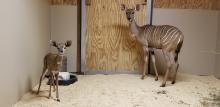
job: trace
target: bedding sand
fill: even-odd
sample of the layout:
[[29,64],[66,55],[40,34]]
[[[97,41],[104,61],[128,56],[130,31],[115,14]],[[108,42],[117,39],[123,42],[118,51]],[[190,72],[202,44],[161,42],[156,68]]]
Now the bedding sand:
[[33,92],[27,93],[20,101],[16,103],[13,107],[220,107],[220,81],[212,76],[199,76],[188,74],[179,74],[177,78],[177,82],[175,85],[171,85],[170,82],[171,81],[167,82],[167,86],[165,88],[159,87],[161,83],[162,78],[161,76],[159,81],[154,81],[154,78],[151,76],[147,76],[146,80],[141,80],[139,75],[123,74],[118,75],[90,75],[78,76],[79,81],[72,85],[68,86],[60,86],[60,96],[61,102],[55,101],[55,93],[52,94],[52,99],[47,99],[49,86],[46,85],[46,80],[44,80],[41,90],[40,95],[36,95],[37,85],[33,90]]

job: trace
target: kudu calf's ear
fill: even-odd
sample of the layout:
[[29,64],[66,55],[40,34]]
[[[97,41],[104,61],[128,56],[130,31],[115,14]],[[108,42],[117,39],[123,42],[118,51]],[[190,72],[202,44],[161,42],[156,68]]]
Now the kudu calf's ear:
[[50,40],[50,44],[55,47],[57,47],[57,42],[52,40]]
[[141,10],[140,9],[140,4],[136,4],[135,8],[133,8],[137,11]]
[[125,4],[121,4],[121,9],[122,11],[126,10],[126,8]]
[[73,41],[69,40],[65,43],[66,47],[70,47],[72,43],[72,42]]

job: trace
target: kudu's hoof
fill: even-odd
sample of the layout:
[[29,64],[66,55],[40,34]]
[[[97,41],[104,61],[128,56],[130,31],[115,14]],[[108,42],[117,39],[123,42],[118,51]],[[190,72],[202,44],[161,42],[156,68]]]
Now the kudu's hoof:
[[145,76],[142,76],[141,79],[144,80]]
[[173,81],[172,80],[171,84],[175,84],[177,82]]
[[158,78],[155,78],[155,81],[158,81]]
[[60,99],[57,99],[58,102],[60,102]]
[[165,84],[163,84],[159,87],[165,87]]
[[52,97],[50,96],[48,96],[48,99],[52,99]]

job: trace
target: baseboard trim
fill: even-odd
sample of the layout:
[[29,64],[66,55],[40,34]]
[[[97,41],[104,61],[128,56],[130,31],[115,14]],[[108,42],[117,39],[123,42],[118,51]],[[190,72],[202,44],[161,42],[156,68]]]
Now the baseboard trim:
[[120,74],[140,74],[142,73],[131,71],[115,71],[101,70],[90,70],[92,71],[87,71],[83,73],[86,75],[93,75],[100,74],[107,75]]

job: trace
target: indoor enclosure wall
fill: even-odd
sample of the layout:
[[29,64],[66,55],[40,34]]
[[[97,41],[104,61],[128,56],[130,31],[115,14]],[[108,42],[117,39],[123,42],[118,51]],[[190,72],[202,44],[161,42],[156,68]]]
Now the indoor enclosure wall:
[[0,22],[0,38],[1,36],[0,43],[1,49],[0,56],[1,62],[0,60],[1,72],[0,79],[1,83],[0,94],[0,107],[10,107],[28,91],[29,91],[39,82],[39,78],[42,71],[43,63],[43,59],[44,55],[48,52],[50,27],[49,24],[49,4],[47,0],[0,0],[0,17],[1,15]]
[[[50,29],[50,8],[47,0],[8,0],[0,2],[1,26],[0,24],[1,32],[0,30],[1,39],[0,45],[3,47],[0,54],[1,62],[0,61],[2,75],[1,76],[0,81],[2,81],[2,86],[0,90],[0,105],[4,107],[9,107],[14,103],[26,92],[38,83],[39,78],[42,71],[43,56],[48,52]],[[218,5],[216,6],[208,0],[201,0],[204,3],[195,3],[201,6],[193,5],[181,7],[177,6],[174,4],[159,6],[159,1],[163,4],[170,3],[170,0],[155,0],[154,20],[153,24],[170,24],[179,27],[183,32],[185,36],[185,39],[182,51],[180,55],[180,71],[203,75],[207,75],[215,73],[216,77],[220,77],[220,55],[213,54],[211,51],[216,50],[220,50],[220,12],[212,9],[218,9]],[[133,57],[128,54],[131,53],[141,53],[141,52],[136,43],[133,39],[122,37],[126,40],[132,41],[130,42],[124,42],[125,48],[121,45],[124,49],[128,57]],[[137,62],[143,55],[136,57],[134,66],[127,65],[129,69],[124,69],[125,71],[140,72],[143,68],[143,61]],[[124,25],[119,29],[125,29],[129,32],[127,28],[125,28],[126,22],[126,17],[119,7],[114,7],[115,11],[120,11],[116,14],[123,20]],[[117,68],[117,64],[115,68],[108,67],[109,64],[105,64],[106,71],[111,71],[116,72],[121,69]],[[91,30],[91,32],[98,32],[100,34],[104,34],[106,32],[99,32],[103,28],[111,27],[112,26],[97,26],[98,30]],[[186,1],[184,3],[192,3],[199,0],[187,0],[176,0],[179,1]],[[113,30],[123,33],[116,28],[114,24]],[[107,7],[101,5],[97,5],[99,9]],[[118,43],[116,39],[112,38],[112,43]],[[117,54],[113,54],[112,61],[117,57]],[[136,50],[130,47],[134,47],[138,48],[136,51],[126,51],[129,50]],[[164,67],[160,66],[158,70],[163,71]],[[161,62],[157,61],[157,65],[162,65],[163,61]],[[143,19],[139,17],[140,22],[144,23]],[[104,20],[105,23],[112,19],[108,17],[108,20]],[[76,4],[75,0],[74,2],[67,2],[70,4]],[[87,65],[91,68],[96,68],[92,65]],[[95,0],[88,0],[92,3],[89,5],[95,5],[91,2]],[[107,12],[113,8],[107,8]],[[97,69],[87,69],[90,70],[99,70]],[[55,2],[51,4],[60,4]],[[72,26],[70,28],[67,30],[72,30]],[[116,47],[110,47],[114,50]],[[62,4],[66,4],[60,0]],[[159,60],[163,60],[162,58],[158,58]],[[205,2],[209,5],[204,5]],[[171,7],[173,9],[166,9]],[[102,30],[107,31],[108,29]],[[115,2],[115,0],[110,1]],[[219,0],[212,0],[215,1]]]
[[217,39],[216,52],[217,50],[216,58],[216,62],[215,67],[216,65],[216,70],[214,74],[215,74],[216,77],[220,79],[220,12],[219,10],[218,17],[218,30],[217,37],[216,41]]
[[[216,43],[218,28],[217,30],[218,24],[218,11],[214,10],[192,9],[160,9],[156,8],[155,10],[154,8],[153,24],[157,25],[161,25],[165,24],[172,25],[177,27],[183,32],[184,36],[184,41],[182,49],[179,55],[180,69],[180,71],[185,72],[201,75],[211,75],[214,73],[215,69],[215,54],[210,53],[216,49]],[[158,59],[157,64],[159,67],[159,71],[164,71],[165,69],[166,68],[162,65],[166,65],[165,64],[164,60],[159,60]],[[161,57],[157,58],[159,59],[163,59],[162,55],[156,55]]]
[[[119,7],[121,3],[126,3],[126,1],[114,0],[106,5],[103,0],[91,0],[88,6],[86,6],[87,10],[87,23],[86,39],[85,66],[86,72],[89,73],[93,71],[105,73],[111,72],[116,73],[120,72],[133,73],[137,73],[142,71],[144,62],[143,61],[143,55],[140,46],[128,36],[130,32],[128,28],[128,24],[126,20],[125,13],[121,11]],[[201,75],[212,75],[215,71],[216,55],[211,53],[216,49],[218,26],[219,17],[218,19],[219,12],[218,11],[219,1],[199,0],[177,0],[173,1],[167,0],[155,0],[153,16],[153,24],[156,25],[166,24],[176,26],[182,31],[185,36],[183,47],[180,54],[180,71],[185,72]],[[162,73],[165,69],[164,64],[165,66],[164,60],[161,55],[157,55],[157,66]],[[146,16],[139,13],[144,14],[143,10],[140,12],[136,12],[137,21],[142,18],[146,20]],[[137,3],[142,3],[146,0],[132,1],[132,0],[128,2],[134,5],[133,6]],[[116,20],[120,20],[121,23],[115,23]],[[144,25],[143,21],[142,23],[137,23],[140,25]],[[92,11],[91,8],[96,9],[96,11]],[[122,29],[128,33],[123,33]],[[140,9],[144,9],[145,5]],[[89,15],[93,15],[93,17],[89,17]],[[93,22],[96,21],[97,23]],[[92,25],[93,27],[89,26]]]
[[[51,23],[51,38],[52,40],[56,40],[58,42],[66,42],[66,40],[70,40],[72,41],[72,45],[66,49],[67,63],[67,71],[70,72],[77,72],[77,45],[78,47],[77,40],[77,6],[75,5],[52,5],[51,7],[50,5],[51,15],[50,21]],[[53,47],[51,47],[52,52],[57,52],[57,49]]]

